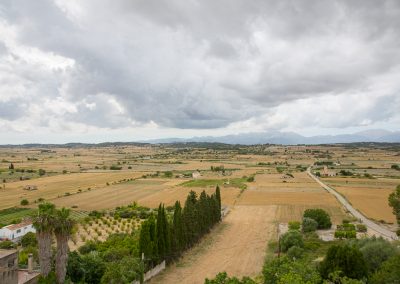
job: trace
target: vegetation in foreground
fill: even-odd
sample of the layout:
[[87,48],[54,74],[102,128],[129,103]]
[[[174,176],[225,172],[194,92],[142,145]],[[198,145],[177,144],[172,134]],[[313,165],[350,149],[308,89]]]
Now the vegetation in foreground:
[[[343,240],[336,240],[327,242],[320,240],[318,236],[314,231],[319,225],[317,221],[313,219],[316,224],[311,227],[315,229],[301,229],[298,222],[290,222],[289,231],[280,237],[279,242],[270,242],[268,249],[268,253],[262,273],[262,282],[266,284],[282,284],[286,283],[307,284],[329,283],[340,284],[360,284],[364,283],[381,284],[392,284],[399,283],[400,275],[400,254],[398,241],[391,243],[381,238],[370,238]],[[230,277],[223,271],[213,279],[206,279],[204,284],[247,284],[260,283],[258,279],[254,280],[248,277],[241,278]],[[331,220],[326,219],[326,214],[319,209],[313,210],[314,214],[318,212],[317,217],[325,216],[322,221],[324,223]],[[303,225],[310,223],[310,211],[304,213]]]

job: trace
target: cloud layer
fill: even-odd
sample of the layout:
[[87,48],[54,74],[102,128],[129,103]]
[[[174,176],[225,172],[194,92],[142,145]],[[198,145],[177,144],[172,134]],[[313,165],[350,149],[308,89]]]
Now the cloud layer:
[[173,129],[177,136],[189,129],[198,129],[202,133],[216,129],[240,132],[256,129],[305,129],[311,127],[316,129],[383,126],[392,129],[400,120],[400,1],[242,1],[234,0],[212,1],[166,1],[150,0],[144,1],[60,0],[54,1],[2,0],[0,6],[0,138],[6,141],[9,134],[33,132],[40,129],[45,133],[67,133],[75,135],[96,131],[155,129]]

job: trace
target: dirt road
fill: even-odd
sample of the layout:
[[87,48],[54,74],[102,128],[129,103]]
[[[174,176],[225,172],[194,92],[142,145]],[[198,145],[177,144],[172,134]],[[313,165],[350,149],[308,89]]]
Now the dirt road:
[[397,235],[393,232],[383,227],[372,221],[366,217],[353,207],[345,198],[332,188],[325,184],[311,172],[310,166],[307,170],[307,172],[310,176],[312,178],[325,189],[336,197],[339,202],[354,216],[367,226],[369,230],[371,230],[380,236],[386,239],[391,240],[396,240],[398,239]]
[[149,283],[160,283],[203,284],[206,278],[213,278],[219,272],[225,271],[230,275],[239,277],[246,276],[255,276],[260,273],[263,266],[267,242],[275,235],[275,227],[274,223],[277,207],[273,205],[271,206],[235,206],[221,224],[198,245],[191,251],[185,254],[184,258],[175,265],[168,267],[164,272],[152,279]]

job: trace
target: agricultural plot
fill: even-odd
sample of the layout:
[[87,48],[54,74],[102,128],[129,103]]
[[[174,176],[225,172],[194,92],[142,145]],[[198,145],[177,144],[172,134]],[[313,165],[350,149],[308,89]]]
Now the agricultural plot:
[[383,221],[390,224],[395,223],[395,217],[392,212],[391,208],[388,204],[388,196],[400,182],[400,180],[385,178],[370,179],[350,178],[342,178],[339,177],[335,178],[324,179],[328,184],[334,188],[346,198],[357,209],[366,216],[377,221]]
[[150,281],[149,283],[184,283],[203,284],[206,277],[213,278],[219,271],[226,271],[229,275],[242,276],[255,276],[261,271],[265,256],[265,250],[268,240],[274,237],[276,233],[274,223],[276,211],[276,206],[236,206],[228,215],[224,221],[196,247],[190,251],[176,264],[170,267],[164,272]]
[[[112,184],[122,182],[123,180],[132,179],[140,177],[142,173],[127,171],[108,171],[110,172],[98,173],[82,173],[59,175],[48,177],[39,178],[34,180],[21,181],[5,184],[5,188],[0,189],[0,209],[2,209],[19,205],[22,199],[26,199],[31,203],[40,198],[51,200],[69,194],[77,194],[83,191],[94,190],[106,186],[107,183]],[[38,190],[25,190],[24,188],[30,185],[35,185]]]

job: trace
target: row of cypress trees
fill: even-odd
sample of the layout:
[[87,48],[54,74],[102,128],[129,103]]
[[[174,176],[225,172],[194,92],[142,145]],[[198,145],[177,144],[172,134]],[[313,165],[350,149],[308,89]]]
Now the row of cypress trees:
[[175,204],[173,216],[167,215],[164,205],[160,204],[156,217],[152,216],[142,224],[139,240],[139,251],[141,255],[144,254],[147,268],[152,267],[163,260],[170,262],[177,258],[187,249],[191,247],[199,241],[201,237],[208,233],[213,226],[221,220],[221,198],[219,186],[217,186],[214,194],[208,195],[204,190],[198,198],[196,192],[191,191],[188,195],[183,208],[178,200]]

